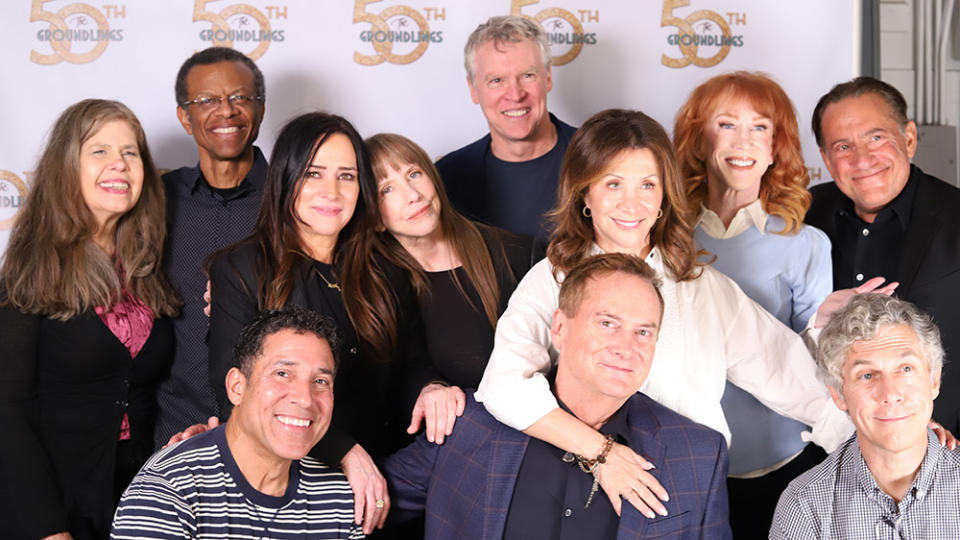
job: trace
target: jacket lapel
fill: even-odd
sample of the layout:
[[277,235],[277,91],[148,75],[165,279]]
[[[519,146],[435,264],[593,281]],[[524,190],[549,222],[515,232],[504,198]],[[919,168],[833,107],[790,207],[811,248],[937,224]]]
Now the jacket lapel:
[[498,423],[498,431],[493,434],[492,449],[489,457],[490,461],[487,468],[486,489],[484,501],[485,510],[482,539],[499,540],[503,537],[506,518],[519,470],[530,438],[521,432]]
[[[630,447],[637,453],[658,467],[663,467],[666,453],[666,447],[659,437],[659,426],[652,411],[648,407],[646,401],[651,399],[644,395],[637,393],[628,401],[628,424],[631,430]],[[622,540],[640,538],[644,537],[646,528],[650,520],[644,516],[625,500],[621,509],[621,516],[617,539]],[[649,472],[660,482],[664,482],[659,469],[655,468]],[[663,486],[669,493],[674,487],[666,484]]]
[[938,215],[942,203],[931,189],[929,178],[918,171],[917,190],[911,212],[910,220],[904,240],[904,244],[899,263],[899,270],[901,281],[897,291],[897,297],[908,298],[922,261],[927,253],[935,235],[940,225]]

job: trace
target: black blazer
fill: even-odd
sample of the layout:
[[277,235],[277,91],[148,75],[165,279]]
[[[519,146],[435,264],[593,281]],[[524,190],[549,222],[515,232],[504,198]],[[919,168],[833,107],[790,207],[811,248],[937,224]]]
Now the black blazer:
[[[68,529],[75,539],[107,537],[118,498],[137,470],[152,453],[156,385],[166,373],[173,356],[174,336],[169,318],[155,319],[151,334],[136,358],[131,358],[128,350],[92,310],[65,322],[39,316],[27,315],[9,307],[0,309],[0,336],[4,351],[0,376],[0,422],[7,437],[0,447],[0,537],[6,539],[42,537]],[[121,456],[117,452],[121,422],[125,411],[130,419],[131,439]]]
[[[915,196],[902,252],[890,254],[899,260],[897,297],[912,302],[933,317],[940,329],[947,360],[960,361],[960,249],[960,189],[924,173],[917,166],[911,165],[911,180],[917,183]],[[811,188],[814,199],[806,218],[807,223],[823,230],[830,238],[835,250],[841,242],[836,238],[838,213],[849,201],[832,182]],[[935,402],[934,418],[954,433],[960,433],[960,367],[945,362],[940,393]]]

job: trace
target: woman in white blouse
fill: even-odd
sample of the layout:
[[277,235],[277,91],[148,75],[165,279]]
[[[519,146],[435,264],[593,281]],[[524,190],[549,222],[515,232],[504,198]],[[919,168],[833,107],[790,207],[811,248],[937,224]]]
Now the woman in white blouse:
[[[665,311],[652,369],[641,391],[679,413],[731,437],[720,403],[727,377],[771,409],[813,427],[813,440],[830,451],[854,431],[846,415],[836,408],[815,373],[815,365],[799,336],[747,297],[733,281],[708,266],[698,266],[692,228],[693,214],[686,200],[677,163],[669,137],[655,120],[638,111],[608,110],[596,114],[580,127],[568,148],[562,165],[555,230],[545,259],[533,267],[518,286],[497,326],[494,350],[476,396],[498,420],[570,452],[590,457],[600,454],[605,437],[559,408],[545,376],[557,356],[549,341],[549,329],[564,272],[583,257],[600,252],[623,252],[642,256],[661,277]],[[619,513],[621,496],[649,517],[666,511],[655,495],[665,501],[667,494],[646,470],[652,466],[625,446],[615,445],[601,471],[601,485]]]

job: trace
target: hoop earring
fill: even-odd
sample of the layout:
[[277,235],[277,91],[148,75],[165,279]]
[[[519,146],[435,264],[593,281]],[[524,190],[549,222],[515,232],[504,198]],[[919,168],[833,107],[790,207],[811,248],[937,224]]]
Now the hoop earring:
[[582,213],[585,218],[590,218],[592,214],[592,213],[589,207],[584,206],[582,210]]
[[662,208],[658,210],[658,214],[656,218],[656,219],[660,219],[663,215],[663,211]]

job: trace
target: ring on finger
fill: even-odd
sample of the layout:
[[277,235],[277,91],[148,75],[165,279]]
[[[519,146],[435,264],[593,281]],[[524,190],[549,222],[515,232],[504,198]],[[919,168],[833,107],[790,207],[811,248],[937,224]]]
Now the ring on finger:
[[385,503],[383,499],[378,499],[375,501],[375,505],[377,509],[383,509],[385,505]]

